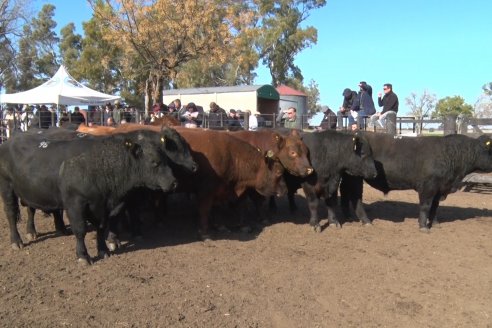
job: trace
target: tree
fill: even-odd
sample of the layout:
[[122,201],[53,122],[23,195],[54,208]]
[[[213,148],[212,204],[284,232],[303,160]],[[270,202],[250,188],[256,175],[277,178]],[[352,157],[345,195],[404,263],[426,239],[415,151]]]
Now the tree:
[[[63,64],[68,68],[73,68],[80,59],[82,48],[81,42],[82,38],[79,34],[75,34],[75,26],[72,22],[68,24],[60,30],[61,38],[59,47],[62,60]],[[81,78],[79,76],[73,75],[77,79]]]
[[97,16],[93,16],[89,21],[83,23],[84,36],[81,42],[81,48],[80,59],[74,65],[72,69],[74,76],[79,79],[83,79],[90,87],[105,93],[114,93],[122,89],[121,85],[124,85],[121,72],[123,48],[117,43],[108,42],[103,36],[106,33],[104,25]]
[[459,96],[454,96],[452,97],[447,97],[439,100],[436,106],[436,116],[443,118],[450,115],[455,116],[461,115],[468,116],[473,116],[473,107],[470,105],[465,103],[463,98]]
[[424,90],[423,94],[419,96],[416,93],[412,92],[409,97],[405,98],[406,105],[410,108],[410,113],[420,122],[416,125],[417,133],[420,134],[424,127],[423,120],[425,117],[430,116],[435,107],[436,101],[436,94],[431,94],[426,90]]
[[257,45],[258,51],[263,64],[269,67],[273,85],[286,84],[287,78],[292,77],[302,81],[303,77],[300,68],[294,64],[295,57],[299,52],[317,42],[317,29],[310,26],[301,29],[300,24],[308,18],[311,10],[323,7],[327,2],[323,0],[252,0],[253,6],[257,7],[260,35]]
[[482,88],[483,92],[475,104],[474,108],[475,116],[478,118],[491,118],[492,116],[492,82],[485,84]]
[[35,74],[36,74],[34,62],[37,55],[35,45],[32,39],[32,32],[30,26],[27,24],[23,26],[23,37],[19,41],[19,51],[17,59],[18,75],[17,82],[11,91],[22,91],[30,89],[40,84],[35,78]]
[[50,4],[46,4],[42,8],[37,17],[32,19],[32,40],[35,45],[37,55],[35,61],[36,77],[42,80],[45,80],[51,77],[56,72],[60,65],[58,57],[58,45],[60,40],[54,30],[58,24],[53,19],[56,7]]
[[238,1],[231,3],[227,8],[226,18],[231,26],[231,33],[235,38],[224,40],[224,45],[222,48],[223,57],[218,60],[216,58],[207,56],[196,59],[184,64],[178,69],[174,87],[192,87],[215,86],[222,86],[246,84],[252,84],[256,76],[255,70],[258,64],[259,59],[259,55],[251,45],[256,42],[258,31],[254,26],[255,13],[251,11],[246,2]]
[[18,75],[17,64],[15,59],[17,54],[16,41],[22,33],[22,23],[27,22],[28,16],[27,10],[28,11],[30,0],[0,0],[0,68],[0,91],[5,85],[8,90],[16,91],[16,82]]
[[[148,75],[145,82],[146,110],[150,109],[150,98],[155,102],[160,101],[165,80],[174,81],[179,68],[186,63],[201,57],[213,58],[217,60],[225,60],[222,49],[227,40],[233,39],[230,30],[229,22],[226,18],[228,5],[235,1],[191,0],[176,1],[170,0],[155,0],[150,2],[145,0],[107,0],[103,1],[89,0],[94,9],[95,15],[107,24],[108,30],[104,37],[111,42],[118,42],[125,50],[129,54],[129,58],[139,58],[140,68]],[[133,62],[128,62],[125,68],[132,71]]]

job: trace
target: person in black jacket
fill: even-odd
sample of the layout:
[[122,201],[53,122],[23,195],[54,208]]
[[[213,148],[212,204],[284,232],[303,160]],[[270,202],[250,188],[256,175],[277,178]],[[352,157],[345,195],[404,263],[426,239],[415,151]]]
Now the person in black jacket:
[[378,112],[371,116],[369,125],[373,125],[377,124],[381,127],[386,127],[385,120],[387,114],[392,112],[396,115],[398,111],[399,103],[397,95],[393,92],[392,88],[392,84],[386,83],[383,87],[384,95],[382,98],[382,93],[378,93],[378,106],[383,108],[381,112]]
[[359,129],[365,129],[365,122],[366,124],[365,118],[369,117],[377,112],[372,98],[372,87],[364,81],[361,81],[359,84],[360,90],[356,101],[354,101],[351,110],[356,111],[357,113],[357,124]]
[[351,113],[350,114],[351,107],[352,109],[353,102],[357,100],[357,91],[353,91],[349,88],[345,88],[342,94],[344,96],[342,105],[337,113],[337,125],[339,129],[343,128],[343,118],[345,117],[349,117]]
[[71,115],[71,123],[74,124],[78,125],[82,123],[86,124],[85,123],[85,121],[86,121],[84,116],[80,111],[80,109],[77,105],[74,109],[74,111]]

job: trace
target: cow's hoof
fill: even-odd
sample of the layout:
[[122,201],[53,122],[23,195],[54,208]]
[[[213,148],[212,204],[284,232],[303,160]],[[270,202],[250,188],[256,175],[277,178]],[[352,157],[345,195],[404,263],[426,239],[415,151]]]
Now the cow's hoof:
[[121,247],[121,242],[118,240],[107,241],[107,246],[110,251],[114,251]]
[[15,242],[11,244],[12,249],[15,250],[19,250],[23,248],[24,248],[24,244],[21,242],[19,242],[15,243]]
[[37,239],[37,234],[33,233],[27,233],[26,235],[26,239],[29,241],[33,241]]
[[341,229],[342,228],[341,224],[337,221],[337,222],[330,223],[329,226],[329,227],[333,227],[337,229]]
[[90,260],[91,259],[89,259],[85,257],[81,257],[80,259],[79,257],[77,261],[79,265],[84,266],[88,266],[92,264]]
[[320,225],[318,224],[316,225],[314,225],[313,228],[314,232],[319,233],[321,233],[322,230]]
[[362,225],[364,227],[371,227],[373,226],[372,222],[368,221],[369,222],[364,222],[363,220]]
[[115,251],[118,247],[116,243],[114,242],[108,242],[107,245],[109,250],[111,251]]
[[425,233],[430,233],[430,229],[427,227],[421,227],[420,226],[419,231]]
[[99,252],[98,250],[98,257],[101,259],[106,259],[110,257],[110,255],[109,251],[104,250],[100,250]]
[[68,229],[62,228],[64,229],[57,229],[55,230],[59,233],[58,234],[65,236],[67,236],[71,234],[71,233]]

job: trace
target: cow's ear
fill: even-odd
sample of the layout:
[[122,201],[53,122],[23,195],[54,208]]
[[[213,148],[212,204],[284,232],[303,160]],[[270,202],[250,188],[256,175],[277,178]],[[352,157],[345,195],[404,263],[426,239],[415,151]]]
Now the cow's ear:
[[284,147],[285,145],[285,138],[283,138],[280,134],[276,133],[273,134],[274,141],[275,145],[276,143],[279,149],[280,149]]
[[135,157],[140,157],[140,156],[142,153],[142,149],[140,145],[130,140],[126,140],[125,142],[125,146],[130,153]]

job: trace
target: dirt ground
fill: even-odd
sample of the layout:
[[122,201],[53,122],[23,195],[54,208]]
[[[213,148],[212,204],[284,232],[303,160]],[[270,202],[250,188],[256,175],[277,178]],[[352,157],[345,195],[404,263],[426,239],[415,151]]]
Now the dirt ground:
[[[419,232],[417,220],[417,194],[413,191],[392,192],[387,197],[366,185],[365,200],[369,216],[374,219],[373,226],[365,227],[358,222],[346,222],[341,229],[328,228],[319,234],[312,231],[307,223],[309,212],[302,196],[298,196],[299,211],[295,215],[289,213],[285,200],[281,201],[273,223],[253,233],[215,232],[213,241],[197,241],[193,207],[187,199],[176,199],[167,224],[162,227],[144,225],[145,238],[142,242],[124,238],[124,246],[107,260],[96,260],[92,266],[82,266],[75,261],[75,237],[55,235],[52,219],[37,214],[36,221],[40,238],[19,251],[11,250],[7,225],[2,209],[0,221],[0,326],[11,327],[320,327],[492,327],[492,191],[456,192],[443,202],[437,214],[443,223],[428,234]],[[85,238],[91,255],[96,255],[94,231]],[[20,234],[25,234],[25,219],[19,225]]]

